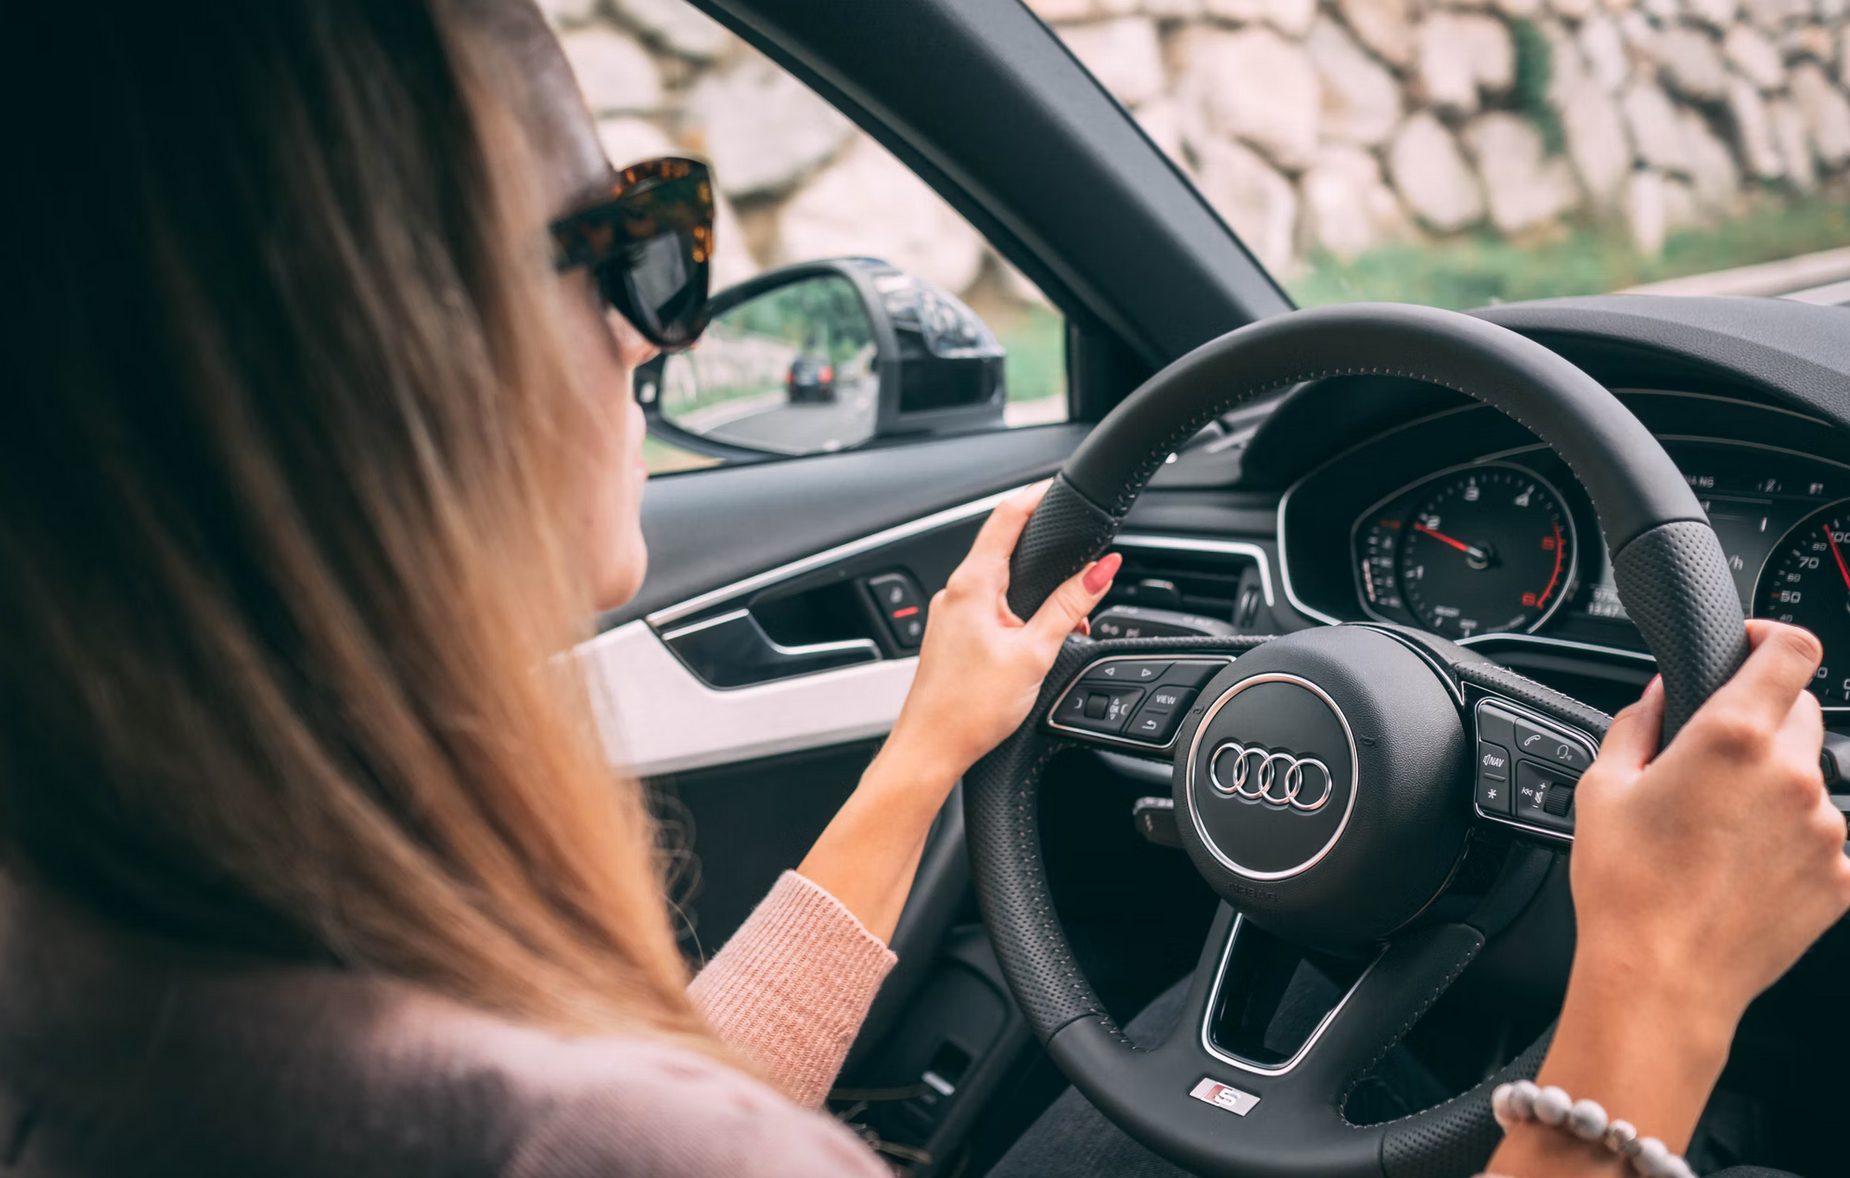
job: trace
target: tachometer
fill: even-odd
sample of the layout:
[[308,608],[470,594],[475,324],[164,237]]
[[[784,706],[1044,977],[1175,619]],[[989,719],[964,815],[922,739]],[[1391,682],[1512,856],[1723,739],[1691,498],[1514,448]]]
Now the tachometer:
[[1573,522],[1555,488],[1530,471],[1515,466],[1485,465],[1458,471],[1434,482],[1401,528],[1397,548],[1398,578],[1405,607],[1425,626],[1448,639],[1535,628],[1555,610],[1571,589],[1576,548]]
[[1825,648],[1825,658],[1810,686],[1823,704],[1834,707],[1850,704],[1850,499],[1825,506],[1796,523],[1779,541],[1760,574],[1753,596],[1752,615],[1801,626],[1815,633]]

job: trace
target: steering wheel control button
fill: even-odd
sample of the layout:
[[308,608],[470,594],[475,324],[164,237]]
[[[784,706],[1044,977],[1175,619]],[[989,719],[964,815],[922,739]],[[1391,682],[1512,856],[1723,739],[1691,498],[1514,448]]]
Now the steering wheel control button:
[[1515,715],[1488,701],[1479,702],[1476,710],[1477,734],[1483,740],[1509,748],[1515,743]]
[[1162,685],[1151,690],[1150,695],[1144,706],[1145,712],[1173,712],[1185,709],[1193,700],[1197,694],[1196,689]]
[[916,581],[907,573],[895,571],[872,577],[865,582],[867,592],[895,644],[903,651],[914,651],[921,644],[925,628],[927,606],[925,598]]
[[1508,781],[1510,761],[1507,749],[1500,745],[1480,739],[1478,747],[1478,773],[1480,780]]
[[1083,678],[1089,682],[1102,682],[1136,684],[1153,684],[1163,677],[1172,665],[1166,661],[1112,660],[1096,664],[1086,672]]
[[1180,715],[1172,711],[1154,710],[1147,704],[1136,714],[1126,732],[1131,738],[1150,742],[1159,746],[1168,742],[1179,725]]
[[1573,785],[1558,782],[1551,785],[1544,799],[1544,810],[1552,816],[1565,817],[1569,814],[1573,800]]
[[1583,772],[1590,766],[1592,757],[1579,741],[1551,727],[1545,727],[1519,717],[1515,721],[1515,748],[1521,755],[1547,761],[1577,773]]
[[1478,744],[1478,765],[1476,781],[1476,804],[1486,812],[1508,817],[1512,811],[1509,755],[1505,747],[1481,739]]
[[1547,830],[1565,833],[1572,831],[1572,793],[1579,776],[1528,760],[1521,760],[1517,766],[1514,817],[1520,821]]
[[1228,665],[1232,657],[1211,657],[1176,660],[1120,656],[1101,659],[1084,669],[1050,712],[1047,722],[1055,729],[1087,736],[1098,736],[1129,746],[1160,750],[1170,746],[1195,702],[1203,684]]
[[1213,661],[1179,661],[1173,664],[1161,681],[1166,686],[1198,688],[1205,684],[1216,674],[1229,664],[1226,659]]
[[1081,683],[1070,689],[1055,713],[1061,727],[1106,735],[1121,733],[1145,692],[1140,688]]

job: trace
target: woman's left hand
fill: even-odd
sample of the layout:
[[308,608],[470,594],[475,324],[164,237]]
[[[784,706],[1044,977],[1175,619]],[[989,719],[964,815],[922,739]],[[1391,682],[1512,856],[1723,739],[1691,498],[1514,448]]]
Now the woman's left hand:
[[1007,604],[1010,558],[1027,522],[1049,486],[1041,482],[1000,502],[981,530],[969,554],[931,603],[918,672],[886,749],[901,752],[910,766],[931,766],[930,775],[948,786],[1024,722],[1067,636],[1085,625],[1088,616],[1104,597],[1122,560],[1116,552],[1088,565],[1058,587],[1029,620],[1017,618]]
[[928,831],[958,778],[1025,721],[1066,637],[1081,626],[1104,595],[1122,560],[1115,553],[1091,564],[1061,585],[1028,621],[1014,616],[1006,601],[1010,555],[1047,487],[1040,483],[999,503],[945,589],[933,597],[916,677],[890,737],[850,797],[799,867],[799,872],[834,895],[878,938],[890,938],[910,889]]

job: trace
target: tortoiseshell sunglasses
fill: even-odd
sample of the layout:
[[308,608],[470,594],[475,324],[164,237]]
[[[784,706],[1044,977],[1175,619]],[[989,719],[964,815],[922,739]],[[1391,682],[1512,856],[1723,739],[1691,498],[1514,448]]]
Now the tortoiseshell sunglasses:
[[706,164],[686,158],[666,157],[635,164],[620,170],[605,199],[555,221],[550,227],[556,246],[555,267],[562,272],[582,266],[592,270],[602,297],[652,343],[664,351],[681,351],[695,344],[706,324],[713,237],[714,203],[710,170]]

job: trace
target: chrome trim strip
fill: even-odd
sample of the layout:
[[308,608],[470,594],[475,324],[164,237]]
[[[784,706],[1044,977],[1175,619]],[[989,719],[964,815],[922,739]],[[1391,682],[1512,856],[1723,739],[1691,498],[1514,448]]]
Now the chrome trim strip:
[[1153,652],[1148,654],[1138,654],[1103,657],[1088,663],[1082,671],[1072,679],[1056,700],[1046,722],[1049,728],[1087,738],[1088,743],[1106,742],[1148,753],[1160,753],[1172,749],[1180,735],[1181,723],[1170,738],[1160,746],[1155,744],[1063,724],[1051,718],[1058,712],[1058,705],[1074,692],[1094,668],[1112,662],[1135,661],[1141,662],[1166,661],[1173,663],[1202,662],[1216,662],[1231,664],[1236,656],[1207,654],[1165,654]]
[[1314,469],[1289,487],[1280,499],[1276,515],[1276,525],[1280,579],[1285,597],[1289,604],[1301,614],[1329,625],[1339,625],[1344,620],[1310,606],[1296,594],[1290,575],[1285,521],[1290,500],[1300,486],[1320,471],[1326,463]]
[[744,619],[752,624],[769,649],[779,656],[798,658],[811,655],[852,652],[863,652],[871,659],[878,659],[882,653],[876,643],[868,637],[791,646],[780,643],[771,637],[748,609],[742,608],[661,633],[662,641],[668,642],[705,629]]
[[[1185,765],[1184,798],[1191,822],[1202,844],[1222,866],[1247,879],[1270,881],[1292,878],[1310,869],[1323,860],[1340,840],[1352,816],[1359,791],[1359,757],[1355,737],[1346,715],[1331,697],[1318,685],[1297,675],[1281,672],[1254,674],[1230,686],[1198,722],[1191,740]],[[1349,796],[1344,812],[1335,831],[1321,849],[1303,862],[1287,870],[1274,872],[1254,871],[1232,861],[1211,839],[1200,816],[1196,793],[1196,757],[1209,724],[1224,706],[1248,688],[1271,682],[1285,682],[1301,687],[1319,698],[1338,720],[1344,732],[1351,765]]]
[[645,777],[722,765],[880,737],[889,732],[915,676],[917,658],[883,659],[746,687],[715,689],[700,681],[645,622],[638,619],[600,634],[575,648],[608,760],[622,772]]
[[1274,589],[1269,564],[1269,554],[1259,544],[1250,542],[1135,532],[1119,534],[1113,542],[1114,546],[1155,550],[1172,550],[1244,556],[1254,561],[1260,574],[1262,593],[1267,607],[1275,605]]
[[1313,1048],[1379,962],[1379,955],[1365,968],[1342,998],[1323,1016],[1306,1040],[1291,1057],[1277,1065],[1262,1065],[1235,1055],[1220,1048],[1214,1043],[1211,1031],[1217,1005],[1233,950],[1245,920],[1244,916],[1237,913],[1209,990],[1200,1029],[1200,1043],[1203,1050],[1214,1059],[1247,1072],[1268,1077],[1282,1076],[1294,1070]]
[[712,607],[866,552],[987,513],[1004,499],[1023,488],[1016,487],[942,510],[799,559],[707,592],[646,615],[647,624],[658,629]]
[[1651,654],[1630,649],[1545,636],[1516,633],[1491,633],[1457,641],[1458,645],[1466,647],[1488,646],[1500,643],[1519,644],[1561,648],[1628,658],[1655,664],[1655,658]]

